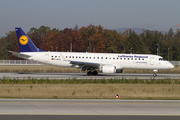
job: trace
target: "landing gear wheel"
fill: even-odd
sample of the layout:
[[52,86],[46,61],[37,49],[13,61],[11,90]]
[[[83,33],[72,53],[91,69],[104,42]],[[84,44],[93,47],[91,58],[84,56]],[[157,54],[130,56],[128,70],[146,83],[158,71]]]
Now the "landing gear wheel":
[[99,73],[97,71],[93,71],[93,75],[97,75]]
[[153,77],[156,77],[157,75],[158,70],[154,69],[156,70],[153,70],[154,74],[153,73]]
[[86,73],[88,74],[86,75],[90,75],[94,74],[90,71]]
[[155,73],[152,75],[155,77],[158,75]]

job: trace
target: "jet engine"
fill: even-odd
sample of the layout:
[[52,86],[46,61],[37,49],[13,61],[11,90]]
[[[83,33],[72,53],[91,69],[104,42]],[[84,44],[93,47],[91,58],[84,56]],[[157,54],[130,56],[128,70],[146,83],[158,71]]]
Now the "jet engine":
[[102,66],[101,72],[102,71],[104,73],[116,73],[116,67],[115,66],[107,65],[106,66]]

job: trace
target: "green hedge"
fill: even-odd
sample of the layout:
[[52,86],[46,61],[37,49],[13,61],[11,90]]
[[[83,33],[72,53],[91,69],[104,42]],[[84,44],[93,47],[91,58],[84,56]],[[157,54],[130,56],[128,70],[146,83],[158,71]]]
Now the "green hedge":
[[0,84],[180,84],[180,80],[176,80],[168,78],[164,79],[157,79],[159,80],[153,79],[146,80],[136,79],[129,79],[123,78],[107,79],[78,79],[74,78],[70,79],[64,79],[66,80],[61,79],[59,80],[46,78],[38,79],[28,77],[27,79],[21,79],[15,78],[11,79],[7,77],[3,77],[5,78],[0,79]]

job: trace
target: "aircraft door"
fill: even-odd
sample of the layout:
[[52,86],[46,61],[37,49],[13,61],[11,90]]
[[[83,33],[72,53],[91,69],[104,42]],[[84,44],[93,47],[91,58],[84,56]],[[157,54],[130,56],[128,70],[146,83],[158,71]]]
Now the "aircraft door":
[[49,60],[49,55],[47,53],[45,56],[45,61],[48,62]]
[[150,64],[153,65],[154,63],[154,58],[152,56],[150,59]]

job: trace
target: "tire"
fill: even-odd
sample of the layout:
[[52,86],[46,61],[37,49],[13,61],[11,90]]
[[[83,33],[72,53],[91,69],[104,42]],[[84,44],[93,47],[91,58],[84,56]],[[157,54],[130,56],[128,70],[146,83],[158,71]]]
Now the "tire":
[[88,74],[86,75],[90,75],[94,74],[90,71],[86,73]]
[[99,73],[97,71],[93,71],[93,75],[97,75]]
[[155,77],[158,75],[155,73],[152,75]]

